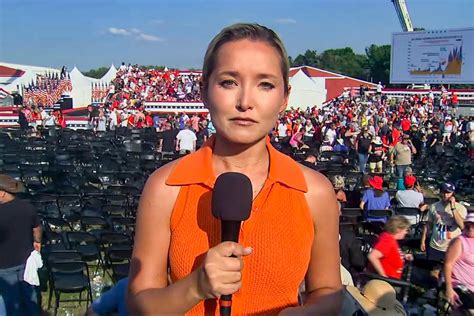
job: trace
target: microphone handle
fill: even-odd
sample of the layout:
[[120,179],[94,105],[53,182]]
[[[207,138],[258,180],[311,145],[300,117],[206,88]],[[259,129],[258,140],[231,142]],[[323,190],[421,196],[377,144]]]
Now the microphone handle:
[[[221,221],[221,241],[223,242],[227,241],[238,242],[240,230],[241,222],[239,221]],[[222,295],[219,300],[220,312],[220,316],[231,316],[232,297],[232,293],[228,295]]]

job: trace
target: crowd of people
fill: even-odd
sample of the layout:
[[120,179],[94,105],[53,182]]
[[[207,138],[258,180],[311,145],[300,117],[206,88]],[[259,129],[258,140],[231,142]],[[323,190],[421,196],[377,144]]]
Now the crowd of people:
[[145,101],[191,102],[201,102],[200,87],[201,74],[197,72],[181,72],[177,70],[169,70],[166,68],[162,70],[142,68],[137,65],[126,65],[122,63],[117,72],[108,90],[107,101],[115,103],[121,103],[124,105],[128,104],[134,100]]

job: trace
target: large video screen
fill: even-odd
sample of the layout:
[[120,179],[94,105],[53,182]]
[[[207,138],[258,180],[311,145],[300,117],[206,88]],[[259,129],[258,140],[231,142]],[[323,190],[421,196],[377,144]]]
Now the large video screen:
[[392,37],[391,56],[390,83],[430,83],[434,84],[451,83],[474,83],[474,28],[467,28],[465,29],[439,30],[432,31],[414,32],[394,33]]

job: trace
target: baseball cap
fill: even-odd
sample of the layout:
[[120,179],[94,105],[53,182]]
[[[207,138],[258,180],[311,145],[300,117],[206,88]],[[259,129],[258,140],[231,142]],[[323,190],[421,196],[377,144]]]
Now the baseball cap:
[[465,219],[464,218],[464,222],[474,223],[474,213],[468,213]]
[[24,191],[24,187],[21,181],[17,180],[14,178],[10,176],[2,174],[0,174],[0,190],[3,191],[14,194],[19,193]]
[[449,183],[446,182],[441,185],[441,191],[443,192],[454,193],[455,191],[455,186],[453,184]]
[[416,182],[416,177],[412,175],[409,175],[404,178],[404,182],[407,187],[412,187]]

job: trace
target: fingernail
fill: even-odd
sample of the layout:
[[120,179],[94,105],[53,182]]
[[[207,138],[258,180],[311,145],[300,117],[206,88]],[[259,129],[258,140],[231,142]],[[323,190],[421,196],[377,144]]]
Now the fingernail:
[[246,252],[250,253],[249,254],[253,252],[253,248],[251,247],[247,247],[245,248]]

